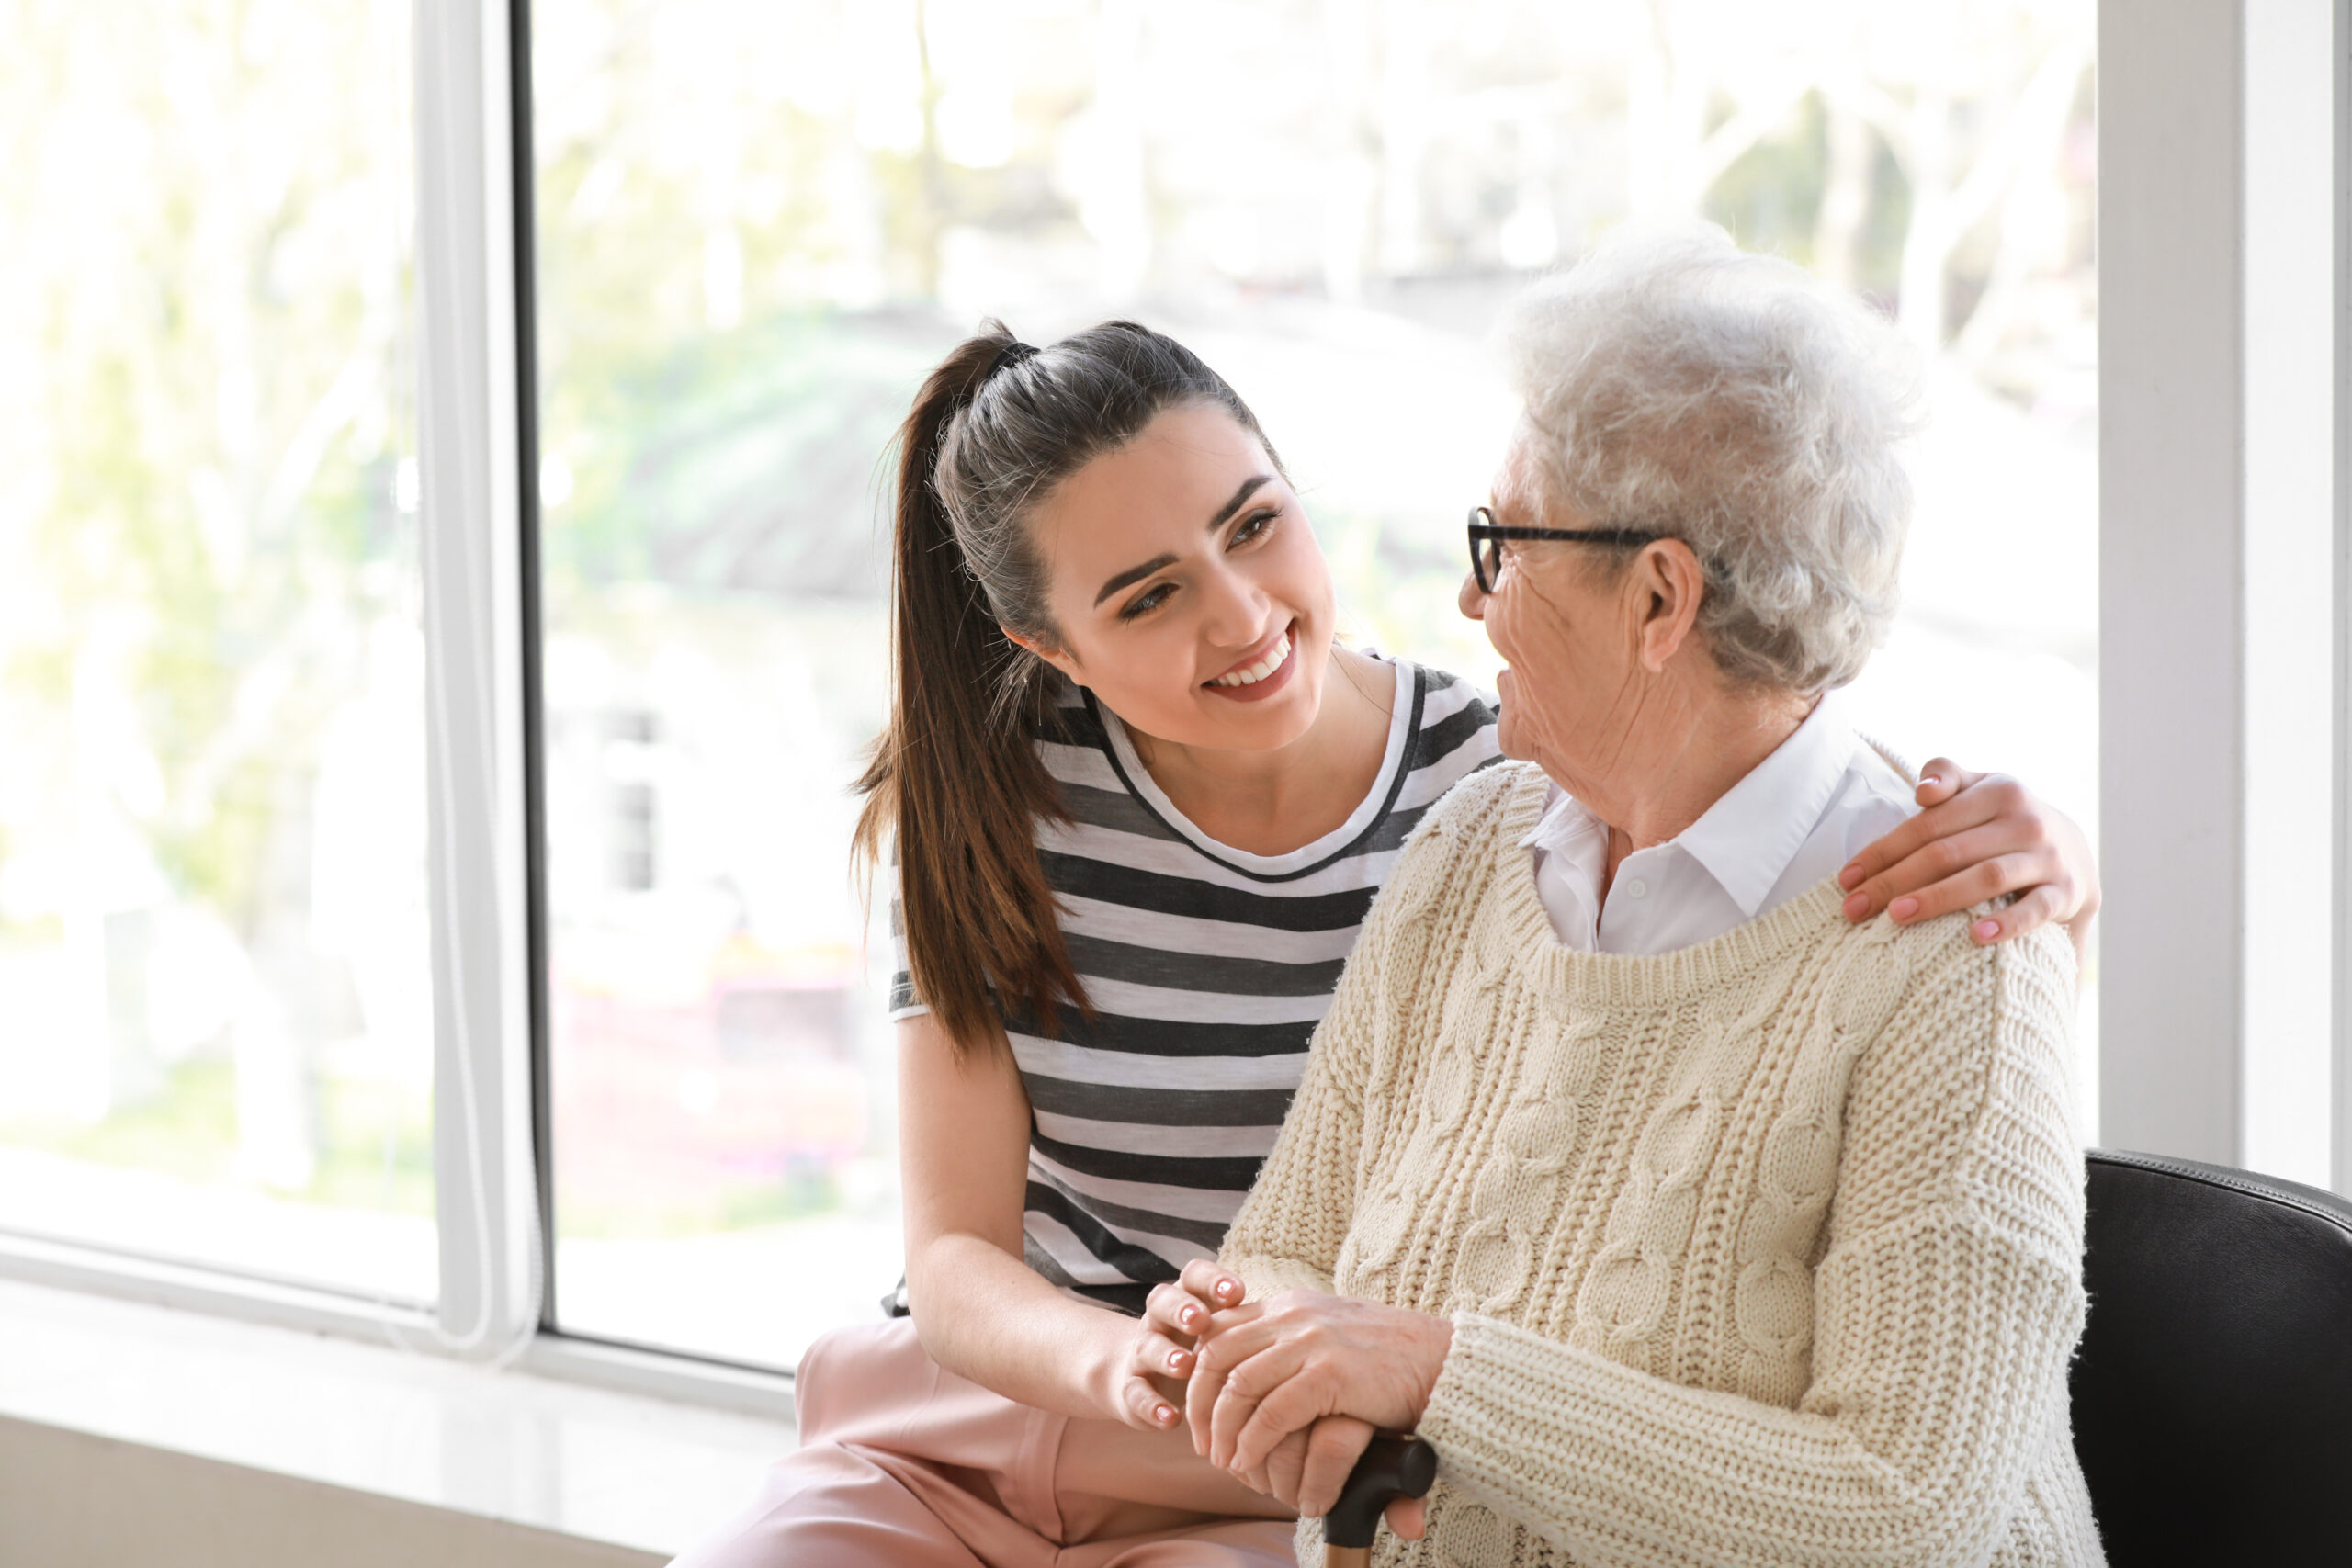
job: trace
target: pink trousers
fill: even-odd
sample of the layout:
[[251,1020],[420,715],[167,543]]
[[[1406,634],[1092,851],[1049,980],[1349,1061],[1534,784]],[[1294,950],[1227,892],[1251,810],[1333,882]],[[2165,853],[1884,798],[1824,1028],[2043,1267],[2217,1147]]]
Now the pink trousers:
[[672,1568],[1292,1568],[1295,1516],[1197,1457],[1181,1434],[1145,1432],[1116,1422],[1060,1416],[1016,1404],[942,1369],[922,1350],[910,1321],[903,1319],[835,1331],[817,1342],[801,1363],[795,1390],[802,1448],[773,1467],[756,1500],[712,1538],[678,1559]]

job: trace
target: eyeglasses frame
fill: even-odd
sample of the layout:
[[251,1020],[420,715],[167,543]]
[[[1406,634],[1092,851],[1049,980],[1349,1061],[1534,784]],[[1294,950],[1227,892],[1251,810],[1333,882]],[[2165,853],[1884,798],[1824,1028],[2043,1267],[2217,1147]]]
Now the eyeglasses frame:
[[1478,505],[1470,508],[1466,526],[1474,578],[1482,594],[1491,595],[1495,591],[1494,583],[1488,581],[1482,546],[1490,542],[1519,541],[1576,541],[1621,547],[1646,545],[1677,536],[1646,530],[1623,528],[1568,530],[1504,525],[1494,523],[1489,507]]

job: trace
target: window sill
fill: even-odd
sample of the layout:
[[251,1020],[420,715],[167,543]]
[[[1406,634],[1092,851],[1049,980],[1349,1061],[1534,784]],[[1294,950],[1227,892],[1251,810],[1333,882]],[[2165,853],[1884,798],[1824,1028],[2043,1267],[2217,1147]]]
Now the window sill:
[[750,1499],[765,1467],[796,1443],[789,1421],[686,1405],[650,1395],[472,1366],[433,1356],[35,1285],[0,1280],[0,1416],[665,1558],[692,1543]]

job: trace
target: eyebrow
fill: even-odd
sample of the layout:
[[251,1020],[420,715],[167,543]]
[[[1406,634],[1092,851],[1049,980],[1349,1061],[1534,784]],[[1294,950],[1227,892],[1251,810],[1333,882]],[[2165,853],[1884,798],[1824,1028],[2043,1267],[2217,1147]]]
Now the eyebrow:
[[1272,481],[1272,474],[1259,473],[1244,480],[1227,502],[1207,523],[1207,530],[1212,532],[1219,528],[1241,508],[1256,490]]
[[[1175,563],[1177,556],[1163,553],[1150,560],[1115,574],[1103,584],[1093,602],[1096,608],[1116,592]],[[1245,479],[1229,499],[1208,521],[1205,531],[1213,532],[1221,527],[1238,513],[1256,491],[1272,480],[1272,474],[1261,473]]]
[[1171,554],[1162,554],[1140,565],[1125,570],[1108,580],[1098,593],[1093,604],[1098,607],[1114,593],[1175,563],[1178,558]]

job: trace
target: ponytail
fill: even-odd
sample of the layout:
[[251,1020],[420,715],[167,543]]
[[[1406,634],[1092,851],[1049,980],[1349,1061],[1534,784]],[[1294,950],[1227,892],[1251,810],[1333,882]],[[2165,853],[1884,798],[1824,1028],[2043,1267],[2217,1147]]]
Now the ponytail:
[[1026,511],[1085,462],[1134,438],[1162,409],[1198,402],[1222,407],[1263,442],[1254,417],[1227,384],[1181,344],[1131,322],[1110,322],[1032,351],[992,321],[931,372],[896,440],[892,626],[893,698],[888,725],[857,786],[865,797],[854,841],[869,866],[894,839],[905,943],[913,988],[963,1055],[1003,1039],[1003,1019],[1024,1016],[1050,1032],[1063,1005],[1087,1007],[1035,840],[1039,820],[1068,820],[1068,811],[1035,746],[1062,678],[1005,631],[1050,647],[1060,641],[1046,604],[1046,573],[1028,536]]
[[899,434],[893,554],[893,704],[888,728],[858,787],[866,796],[855,834],[860,852],[875,858],[886,829],[894,829],[901,914],[912,987],[962,1053],[1003,1033],[990,986],[1007,1007],[1043,1020],[1081,995],[1034,840],[1037,819],[1067,817],[1033,742],[1049,691],[1050,668],[1007,637],[967,558],[934,479],[949,423],[967,406],[1012,339],[1001,330],[968,340],[929,376]]

